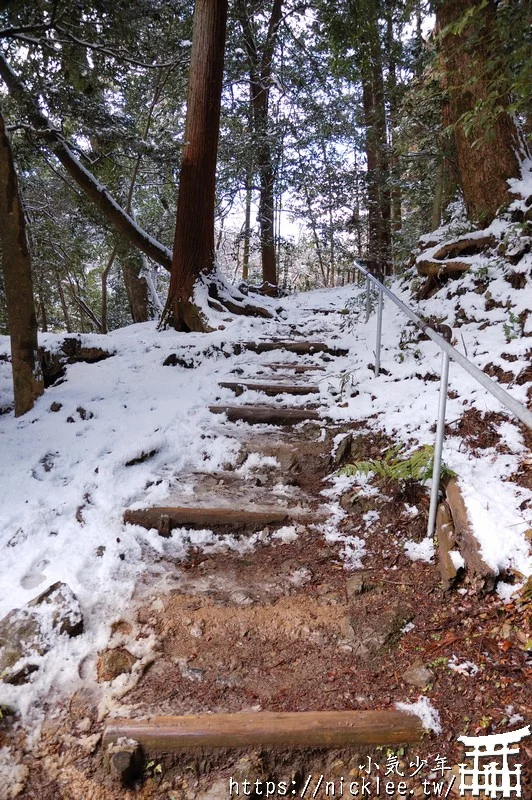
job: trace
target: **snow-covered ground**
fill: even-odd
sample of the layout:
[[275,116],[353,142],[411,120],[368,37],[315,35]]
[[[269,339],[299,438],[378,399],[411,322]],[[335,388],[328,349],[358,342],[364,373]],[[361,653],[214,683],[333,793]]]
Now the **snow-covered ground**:
[[[430,340],[404,346],[406,319],[394,305],[385,303],[381,365],[390,374],[373,375],[376,318],[364,322],[363,289],[350,285],[340,289],[316,291],[268,303],[285,310],[272,321],[212,313],[217,330],[209,334],[179,334],[173,331],[157,332],[155,323],[134,325],[107,335],[82,335],[81,340],[115,352],[112,357],[95,364],[68,365],[65,382],[48,389],[31,412],[16,420],[11,414],[0,415],[0,554],[0,619],[12,609],[22,606],[57,580],[65,582],[74,591],[84,612],[84,634],[63,641],[43,657],[41,668],[24,687],[0,685],[0,700],[27,712],[54,687],[70,691],[81,682],[80,667],[87,655],[106,647],[112,622],[123,617],[140,576],[152,569],[148,553],[184,554],[184,544],[177,532],[167,541],[154,532],[123,524],[125,506],[162,503],[180,474],[219,469],[236,458],[237,446],[220,418],[207,411],[212,402],[275,402],[253,392],[235,400],[231,390],[218,388],[218,381],[236,379],[230,372],[239,366],[249,378],[266,362],[283,360],[279,353],[234,355],[232,344],[261,337],[289,338],[292,329],[308,340],[317,339],[350,349],[349,356],[324,362],[319,354],[305,358],[328,369],[319,375],[323,412],[335,420],[362,420],[413,446],[433,442],[440,383],[423,379],[427,373],[439,374],[442,353]],[[510,452],[502,454],[489,447],[477,458],[456,435],[446,438],[443,461],[457,474],[486,561],[496,568],[512,568],[526,576],[532,572],[532,561],[524,531],[532,527],[530,512],[519,510],[532,492],[505,480],[516,471],[525,454],[522,437],[510,416],[498,426]],[[493,300],[512,303],[512,316],[505,307],[485,311],[485,296],[472,292],[447,302],[445,288],[417,309],[405,282],[393,281],[390,288],[419,313],[453,323],[460,308],[473,320],[455,330],[457,348],[481,368],[490,362],[518,373],[526,367],[530,339],[518,334],[515,321],[521,310],[532,307],[532,287],[515,290],[501,277],[490,282]],[[504,411],[498,402],[456,365],[451,364],[447,419],[452,425],[470,406],[484,411]],[[10,400],[10,365],[0,361],[0,407]],[[194,361],[195,368],[162,365],[172,352]],[[526,405],[527,384],[507,386],[512,395]],[[52,350],[64,336],[42,334],[40,343]],[[460,280],[463,288],[472,288],[476,269]],[[289,397],[279,401],[288,405],[305,404],[306,397]],[[153,451],[153,457],[126,467],[126,463]],[[0,337],[0,352],[8,353],[8,338]],[[312,310],[326,308],[345,313],[314,314]],[[501,358],[502,352],[516,357],[512,364]],[[51,410],[52,403],[62,405],[58,411]],[[480,331],[480,320],[490,323]]]

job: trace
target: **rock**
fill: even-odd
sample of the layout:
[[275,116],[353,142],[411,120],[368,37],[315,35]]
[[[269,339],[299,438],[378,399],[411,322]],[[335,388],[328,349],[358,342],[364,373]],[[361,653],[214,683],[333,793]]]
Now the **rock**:
[[174,353],[168,356],[163,362],[163,366],[179,366],[186,369],[192,369],[197,365],[193,358],[187,358],[179,356]]
[[46,647],[42,637],[38,618],[36,614],[32,614],[23,609],[13,609],[0,623],[0,674],[4,682],[17,685],[25,682],[29,675],[39,668],[36,664],[26,663],[20,663],[25,659],[42,655],[50,648]]
[[385,611],[375,616],[361,620],[354,613],[350,615],[349,621],[353,632],[354,656],[362,660],[369,660],[395,642],[399,637],[402,629],[414,616],[411,608],[397,608]]
[[75,595],[67,584],[57,581],[36,598],[28,603],[28,607],[40,609],[40,613],[46,611],[52,615],[52,627],[62,634],[66,634],[71,637],[77,636],[83,632],[83,618],[81,608]]
[[62,403],[55,401],[50,405],[50,411],[52,412],[56,412],[60,411],[62,407]]
[[333,467],[338,468],[344,464],[350,456],[353,440],[353,434],[347,434],[339,443],[335,453],[332,459]]
[[100,653],[97,664],[97,679],[99,683],[112,681],[121,674],[130,673],[137,660],[126,648],[113,648]]
[[130,636],[133,630],[133,626],[128,622],[124,620],[118,620],[113,622],[111,626],[111,636],[117,635]]
[[366,583],[364,572],[359,572],[347,578],[346,583],[346,591],[348,599],[352,599],[354,596],[359,595],[369,588]]
[[0,673],[4,682],[14,684],[25,683],[29,675],[38,669],[39,658],[53,647],[59,635],[77,636],[83,631],[83,617],[80,605],[70,587],[58,581],[21,609],[13,609],[0,623]]
[[110,352],[98,347],[90,347],[82,345],[81,339],[73,338],[65,338],[59,347],[59,351],[53,352],[49,351],[42,347],[38,348],[44,377],[45,388],[49,387],[61,378],[64,378],[66,370],[66,364],[81,362],[94,363],[113,356],[115,352]]
[[430,683],[434,676],[434,673],[420,662],[417,662],[407,669],[402,676],[404,682],[422,689]]

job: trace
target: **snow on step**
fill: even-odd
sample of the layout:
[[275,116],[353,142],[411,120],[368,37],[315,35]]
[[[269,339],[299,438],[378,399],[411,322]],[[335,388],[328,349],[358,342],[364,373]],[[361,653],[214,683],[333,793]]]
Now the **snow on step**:
[[335,356],[344,356],[348,355],[349,349],[344,349],[331,347],[325,343],[321,342],[309,342],[305,341],[299,342],[278,340],[280,341],[246,342],[242,343],[242,348],[259,354],[277,350],[286,350],[297,354],[304,355],[319,353],[325,353]]
[[242,394],[245,389],[261,392],[269,396],[281,394],[304,395],[311,394],[319,392],[319,386],[308,384],[296,384],[268,383],[268,384],[250,381],[237,381],[235,382],[227,381],[219,383],[219,387],[231,389],[237,396]]
[[154,528],[158,530],[161,536],[170,536],[173,528],[184,527],[200,529],[229,528],[233,534],[263,527],[270,524],[281,524],[290,520],[290,513],[287,509],[278,510],[264,509],[252,511],[226,507],[207,508],[203,507],[181,507],[161,506],[142,509],[127,509],[124,514],[124,521],[150,529]]
[[292,362],[272,362],[261,365],[265,368],[271,369],[275,371],[281,369],[293,370],[296,373],[304,373],[308,371],[325,371],[325,367],[318,365],[304,364],[300,364]]
[[297,408],[278,408],[271,406],[258,406],[260,405],[238,406],[217,405],[208,407],[212,414],[225,414],[230,422],[240,421],[244,421],[250,424],[294,425],[304,421],[321,419],[320,415],[315,409]]

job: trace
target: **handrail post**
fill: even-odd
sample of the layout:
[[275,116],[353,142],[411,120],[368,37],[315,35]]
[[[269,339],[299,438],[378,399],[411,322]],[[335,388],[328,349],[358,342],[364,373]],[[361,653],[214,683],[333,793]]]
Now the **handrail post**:
[[366,323],[368,322],[370,315],[370,279],[369,274],[366,278],[366,312],[365,319]]
[[[427,537],[431,539],[434,534],[437,510],[438,506],[444,433],[449,369],[449,355],[446,351],[442,351],[442,361],[440,383],[440,391],[438,413],[434,451],[432,482],[427,530]],[[430,327],[437,331],[444,339],[450,343],[452,336],[452,332],[450,327],[446,325],[431,325]]]
[[[378,377],[380,372],[380,353],[381,349],[382,327],[383,299],[383,292],[381,287],[379,285],[378,292],[377,321],[376,341],[375,360],[375,377]],[[384,282],[384,275],[380,273],[376,275],[376,276],[381,283]]]

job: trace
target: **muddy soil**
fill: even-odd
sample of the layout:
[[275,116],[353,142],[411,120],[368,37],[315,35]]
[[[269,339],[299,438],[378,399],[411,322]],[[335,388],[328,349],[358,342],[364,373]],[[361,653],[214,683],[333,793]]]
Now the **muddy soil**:
[[[114,626],[114,646],[124,649],[143,639],[155,642],[153,655],[130,690],[110,705],[108,714],[135,717],[208,712],[391,709],[397,701],[414,702],[423,694],[440,713],[442,733],[427,733],[420,745],[394,749],[320,750],[236,750],[217,753],[190,752],[171,757],[163,754],[145,764],[139,781],[126,787],[105,770],[101,742],[106,713],[96,691],[85,690],[57,706],[50,702],[49,716],[38,743],[30,750],[27,734],[7,715],[0,724],[0,746],[17,746],[21,768],[20,786],[0,787],[0,796],[35,800],[114,800],[118,798],[185,800],[219,800],[233,796],[266,797],[266,780],[273,796],[293,796],[354,796],[355,783],[360,796],[391,796],[376,779],[406,783],[408,796],[423,797],[442,779],[449,797],[458,797],[458,766],[465,757],[457,736],[499,733],[531,722],[531,665],[524,648],[531,635],[530,601],[522,598],[504,606],[496,595],[479,595],[466,578],[452,595],[443,595],[437,565],[407,557],[404,542],[423,538],[428,508],[427,493],[416,485],[378,484],[376,494],[359,499],[351,488],[339,502],[346,512],[339,531],[366,540],[361,569],[346,571],[341,542],[327,541],[319,525],[295,524],[292,533],[276,539],[274,527],[249,551],[190,552],[185,563],[159,557],[152,580],[140,582],[135,610]],[[330,456],[334,437],[342,429],[307,425],[287,435],[248,434],[245,451],[278,456],[279,467],[245,480],[267,499],[280,480],[296,491],[295,501],[316,515],[324,512],[324,478],[334,469]],[[521,746],[523,798],[532,798],[531,738]],[[356,442],[370,456],[382,447],[382,439],[360,426]],[[204,490],[211,493],[217,484],[204,478]],[[228,486],[239,478],[226,476]]]

